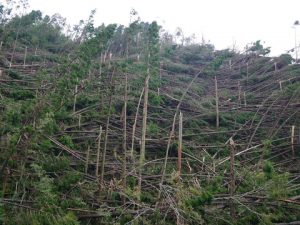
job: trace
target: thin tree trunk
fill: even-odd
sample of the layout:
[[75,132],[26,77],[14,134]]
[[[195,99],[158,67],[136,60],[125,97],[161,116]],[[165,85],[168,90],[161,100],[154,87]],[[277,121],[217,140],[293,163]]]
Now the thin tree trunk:
[[89,163],[90,149],[90,145],[88,145],[86,156],[85,172],[87,175]]
[[139,197],[140,199],[142,180],[142,172],[143,166],[145,159],[145,143],[146,139],[147,121],[148,105],[148,101],[149,83],[150,75],[149,71],[149,67],[148,66],[147,76],[145,80],[144,95],[144,99],[143,116],[142,129],[141,146],[140,153],[139,168],[139,172],[138,189]]
[[112,100],[113,92],[112,94],[113,86],[113,81],[114,71],[113,71],[111,79],[110,92],[109,105],[109,109],[106,124],[105,135],[105,139],[103,152],[102,157],[101,173],[100,180],[100,186],[102,190],[104,183],[104,174],[105,170],[106,156],[107,147],[108,137],[108,132],[110,120],[111,110],[112,104]]
[[[77,98],[78,86],[76,83],[75,88],[74,98],[73,107],[73,113],[77,112],[76,111],[76,106]],[[78,83],[78,78],[77,81]]]
[[246,71],[247,81],[248,83],[249,71],[248,62],[246,65]]
[[182,161],[182,137],[183,121],[183,116],[180,110],[179,119],[179,135],[178,152],[178,160],[177,167],[178,175],[180,178],[181,173]]
[[295,127],[293,124],[291,132],[291,140],[292,154],[293,158],[295,158],[294,142],[295,131]]
[[216,110],[216,127],[219,128],[219,101],[218,92],[218,88],[217,79],[215,75],[215,94]]
[[238,103],[240,108],[241,106],[241,100],[242,102],[241,97],[241,90],[240,81],[238,81]]
[[11,68],[13,61],[16,47],[16,45],[17,37],[16,39],[13,46],[13,51],[10,62],[9,69]]
[[25,48],[24,59],[23,66],[25,69],[26,64],[27,52],[27,45]]
[[140,95],[137,107],[135,118],[132,131],[132,135],[131,148],[131,158],[134,159],[134,144],[135,134],[137,122],[138,115],[141,101],[144,91],[144,88],[143,88]]
[[81,114],[79,114],[78,117],[78,127],[80,130],[81,126]]
[[101,82],[102,68],[102,61],[103,55],[101,51],[100,60],[99,73],[99,77]]
[[96,180],[98,180],[99,173],[99,169],[100,153],[101,142],[102,130],[102,126],[100,125],[98,140],[97,147],[97,155],[96,164],[96,168],[95,172]]
[[235,144],[232,138],[230,140],[230,182],[229,186],[230,202],[230,214],[232,218],[232,220],[235,220],[236,218],[236,210],[234,204],[233,198],[235,191],[235,173],[234,169],[235,153]]
[[282,81],[279,81],[280,92],[281,90],[282,92]]
[[[123,124],[123,141],[122,145],[124,154],[123,163],[123,190],[125,193],[126,187],[126,169],[127,151],[127,84],[128,80],[127,79],[127,75],[125,75],[125,85],[124,102],[124,108],[123,113],[124,111]],[[123,203],[125,203],[125,197],[123,200]]]

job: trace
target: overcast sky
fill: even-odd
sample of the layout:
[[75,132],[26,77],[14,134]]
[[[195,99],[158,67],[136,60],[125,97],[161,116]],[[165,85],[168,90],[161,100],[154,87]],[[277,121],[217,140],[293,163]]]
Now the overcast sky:
[[[295,46],[295,35],[292,26],[295,20],[300,20],[300,0],[224,0],[186,0],[182,1],[176,0],[47,0],[28,0],[32,9],[38,9],[45,13],[50,15],[58,13],[67,18],[68,23],[73,24],[77,23],[81,19],[87,19],[92,9],[96,9],[97,13],[95,19],[95,23],[100,25],[102,23],[115,23],[128,25],[130,10],[133,8],[137,11],[142,20],[149,21],[155,20],[171,33],[175,33],[176,27],[181,27],[186,36],[194,33],[200,40],[202,36],[208,41],[209,40],[218,49],[230,47],[235,43],[239,50],[242,50],[246,44],[261,39],[266,47],[270,46],[272,55],[277,55],[285,52]],[[300,25],[297,30],[300,41]]]

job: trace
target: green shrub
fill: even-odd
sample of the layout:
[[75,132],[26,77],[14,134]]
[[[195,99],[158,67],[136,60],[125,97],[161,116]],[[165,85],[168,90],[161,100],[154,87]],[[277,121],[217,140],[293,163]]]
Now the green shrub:
[[22,100],[31,99],[35,98],[35,93],[31,92],[33,91],[21,90],[16,90],[10,93],[10,97],[11,97],[16,100]]

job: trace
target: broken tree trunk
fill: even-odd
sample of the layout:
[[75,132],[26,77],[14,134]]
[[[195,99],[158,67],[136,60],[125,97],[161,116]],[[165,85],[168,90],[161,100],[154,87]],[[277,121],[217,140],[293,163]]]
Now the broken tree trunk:
[[25,69],[26,65],[27,51],[27,45],[25,48],[24,59],[23,66]]
[[148,104],[149,83],[150,76],[149,69],[148,67],[148,74],[145,80],[144,93],[144,98],[143,117],[142,127],[141,146],[140,154],[139,167],[139,173],[138,188],[139,198],[140,196],[141,190],[142,176],[142,172],[143,166],[145,159],[145,144],[146,138],[147,122]]
[[237,107],[241,107],[241,100],[242,102],[241,97],[241,88],[240,81],[238,81],[238,104],[239,106]]
[[132,130],[132,134],[131,149],[131,158],[134,159],[134,144],[135,134],[137,122],[137,119],[139,111],[141,100],[144,92],[144,88],[143,88],[140,95],[137,107],[135,118]]
[[112,104],[113,90],[113,82],[114,70],[113,70],[111,78],[110,91],[109,103],[109,107],[106,124],[105,133],[104,147],[102,157],[101,173],[100,178],[100,189],[102,189],[104,184],[104,174],[105,170],[106,156],[107,147],[108,137],[108,132],[110,120]]
[[244,106],[246,107],[247,106],[246,93],[246,92],[243,93],[244,101]]

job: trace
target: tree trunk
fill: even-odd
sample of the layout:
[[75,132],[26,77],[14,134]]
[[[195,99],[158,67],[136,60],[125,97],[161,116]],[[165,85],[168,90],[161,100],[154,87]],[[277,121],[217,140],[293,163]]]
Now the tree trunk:
[[134,159],[134,144],[135,134],[137,122],[137,119],[139,111],[141,100],[144,92],[144,88],[143,88],[140,95],[137,107],[135,118],[132,131],[132,135],[131,148],[131,158]]
[[215,93],[216,109],[216,127],[219,128],[219,101],[218,92],[218,88],[217,79],[215,75]]
[[110,120],[111,110],[112,105],[113,87],[113,80],[114,72],[113,70],[111,78],[110,91],[109,105],[109,109],[107,117],[105,132],[104,149],[103,148],[102,161],[101,169],[100,182],[100,189],[102,189],[104,184],[104,174],[105,170],[106,156],[107,147],[108,137],[108,132]]
[[145,147],[147,124],[148,103],[149,82],[150,76],[149,69],[149,67],[147,72],[148,74],[145,80],[144,94],[144,98],[143,117],[142,129],[141,146],[140,154],[139,167],[139,172],[138,189],[139,197],[140,199],[141,190],[142,176],[142,172],[143,166],[145,159]]
[[[123,141],[122,145],[124,154],[123,163],[123,190],[125,194],[126,186],[126,169],[127,151],[127,84],[128,80],[127,79],[127,75],[125,75],[125,85],[124,102],[124,108],[123,113],[124,111],[123,122]],[[125,197],[123,200],[123,203],[125,203]]]
[[183,120],[183,116],[180,110],[179,119],[179,135],[178,152],[178,160],[177,167],[178,175],[180,178],[182,163],[182,132],[183,124],[182,126]]
[[97,151],[96,166],[95,175],[97,180],[98,180],[99,172],[99,168],[100,154],[101,140],[102,130],[102,126],[100,126],[98,140],[97,147]]
[[90,150],[90,145],[88,145],[86,156],[85,172],[87,175],[89,162]]
[[235,153],[235,144],[232,138],[230,140],[230,181],[229,186],[230,204],[230,214],[232,218],[233,222],[236,218],[236,209],[235,209],[233,197],[235,192],[235,173],[234,169]]

